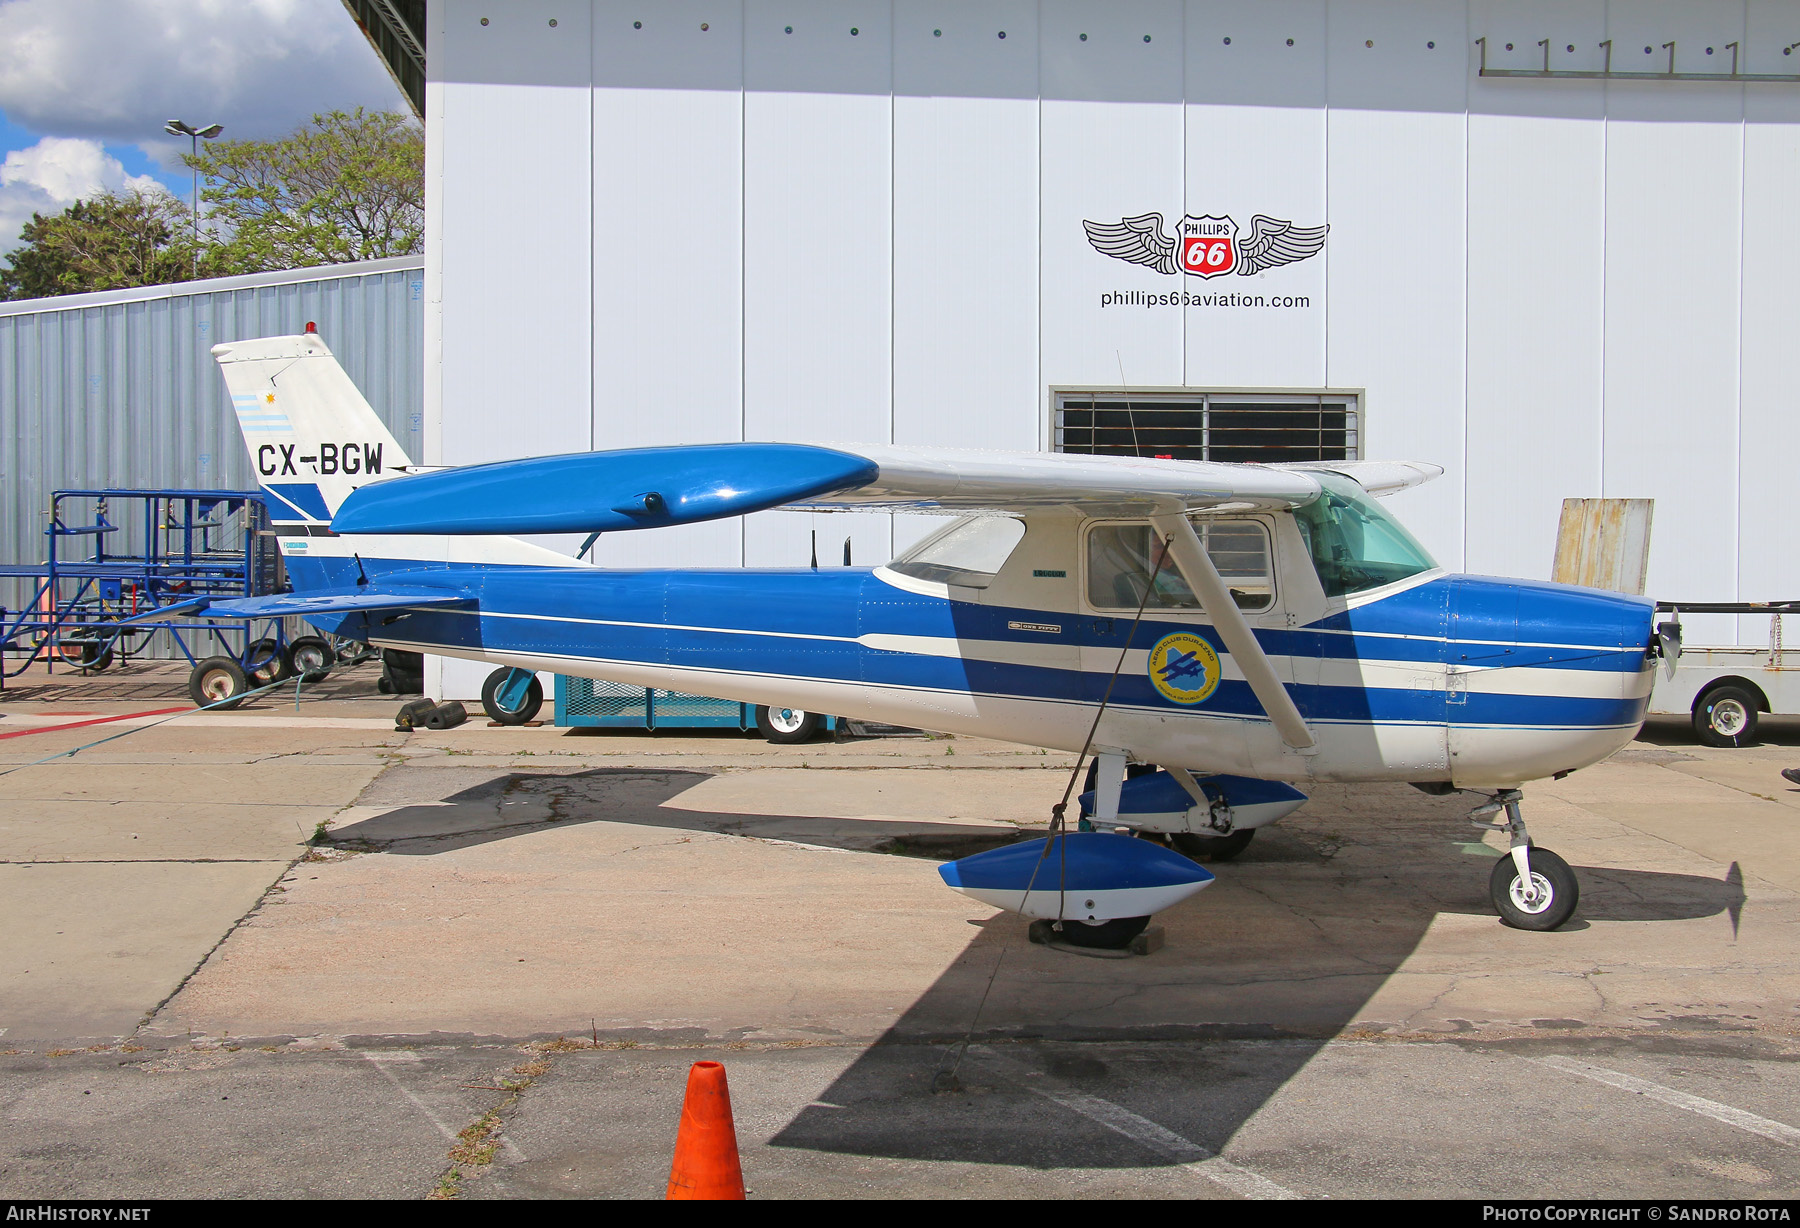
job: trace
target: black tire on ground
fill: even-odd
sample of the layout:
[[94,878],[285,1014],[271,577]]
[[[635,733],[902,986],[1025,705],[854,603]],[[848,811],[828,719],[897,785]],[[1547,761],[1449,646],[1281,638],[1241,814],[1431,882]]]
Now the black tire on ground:
[[501,667],[490,674],[483,684],[481,703],[489,718],[501,725],[523,725],[535,719],[542,706],[544,698],[541,681],[533,674],[520,707],[510,711],[503,707],[499,695],[500,687],[514,671],[509,667]]
[[252,642],[246,650],[244,660],[246,676],[252,686],[262,686],[284,681],[292,677],[294,670],[288,649],[272,638],[264,638]]
[[1573,871],[1562,858],[1550,851],[1532,846],[1528,857],[1534,882],[1541,894],[1538,900],[1529,903],[1517,889],[1521,885],[1511,854],[1504,855],[1495,865],[1490,877],[1490,897],[1503,923],[1514,928],[1535,931],[1549,931],[1558,928],[1571,917],[1579,901],[1579,882]]
[[1173,847],[1184,855],[1198,862],[1219,862],[1231,860],[1243,852],[1250,844],[1255,834],[1255,828],[1237,829],[1225,836],[1210,836],[1193,833],[1174,833],[1170,838]]
[[1705,692],[1696,702],[1693,709],[1692,720],[1697,737],[1703,744],[1714,747],[1739,747],[1753,743],[1757,729],[1760,706],[1752,693],[1741,687],[1728,684],[1715,687]]
[[1147,916],[1114,919],[1098,923],[1064,919],[1060,933],[1061,940],[1073,946],[1114,949],[1123,948],[1148,927],[1151,918]]
[[291,668],[302,676],[303,682],[312,683],[322,681],[336,663],[337,655],[330,643],[321,636],[303,636],[295,639],[289,646]]
[[757,729],[768,742],[779,744],[795,744],[810,741],[819,731],[824,720],[819,714],[793,708],[758,705],[755,710],[755,721]]
[[423,677],[424,663],[422,654],[403,650],[383,649],[381,654],[384,665],[383,678],[389,685],[393,694],[418,694],[423,692]]
[[228,710],[238,706],[249,687],[246,675],[237,661],[229,657],[216,656],[200,661],[190,673],[189,694],[196,705],[214,710]]

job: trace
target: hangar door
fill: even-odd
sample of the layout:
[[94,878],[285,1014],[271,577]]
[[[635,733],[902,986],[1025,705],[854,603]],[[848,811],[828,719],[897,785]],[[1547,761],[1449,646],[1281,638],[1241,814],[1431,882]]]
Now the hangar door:
[[1063,452],[1248,463],[1356,459],[1358,455],[1359,400],[1355,393],[1259,394],[1240,391],[1160,390],[1068,390],[1055,393],[1052,448]]

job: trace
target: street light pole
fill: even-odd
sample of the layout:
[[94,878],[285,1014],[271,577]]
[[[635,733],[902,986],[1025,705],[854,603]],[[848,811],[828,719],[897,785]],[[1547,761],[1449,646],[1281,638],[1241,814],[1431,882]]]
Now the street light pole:
[[193,263],[196,276],[198,271],[199,239],[198,230],[198,140],[202,138],[210,140],[220,135],[223,127],[216,123],[198,129],[180,120],[171,120],[166,123],[164,131],[172,135],[189,135],[191,139],[193,171],[193,228],[194,246]]

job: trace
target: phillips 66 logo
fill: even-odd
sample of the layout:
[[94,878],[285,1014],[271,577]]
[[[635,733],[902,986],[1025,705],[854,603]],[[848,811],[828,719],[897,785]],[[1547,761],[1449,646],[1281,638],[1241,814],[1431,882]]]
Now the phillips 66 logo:
[[1237,226],[1231,218],[1208,215],[1200,217],[1185,217],[1180,226],[1182,271],[1205,279],[1230,273],[1237,263]]
[[1322,250],[1330,226],[1300,227],[1289,221],[1258,214],[1252,217],[1248,235],[1241,238],[1235,219],[1224,215],[1183,216],[1174,235],[1167,234],[1162,213],[1145,213],[1110,223],[1082,221],[1089,243],[1101,254],[1126,262],[1145,266],[1167,275],[1183,274],[1207,278],[1233,273],[1251,277],[1269,269],[1310,258]]

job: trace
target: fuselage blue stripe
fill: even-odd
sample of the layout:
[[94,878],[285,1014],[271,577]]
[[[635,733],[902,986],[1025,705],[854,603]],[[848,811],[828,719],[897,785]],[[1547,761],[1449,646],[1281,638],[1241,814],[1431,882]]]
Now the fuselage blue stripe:
[[[894,589],[865,570],[619,572],[615,570],[455,567],[458,580],[478,588],[481,611],[416,611],[381,629],[381,638],[480,651],[610,661],[1073,703],[1098,703],[1109,674],[1084,668],[1081,649],[1118,650],[1130,620],[953,602]],[[1499,624],[1479,618],[1481,638],[1451,638],[1443,615],[1436,639],[1424,634],[1426,610],[1479,609],[1490,593],[1455,576],[1420,588],[1443,588],[1435,595],[1410,589],[1391,623],[1379,617],[1385,601],[1358,608],[1348,628],[1259,629],[1258,640],[1271,654],[1376,663],[1466,666],[1482,671],[1518,667],[1639,675],[1645,667],[1648,603],[1601,598],[1599,627],[1519,616],[1528,601],[1516,595]],[[1641,722],[1648,699],[1622,697],[1630,688],[1622,676],[1619,698],[1291,683],[1303,716],[1323,722],[1610,728]],[[1262,709],[1245,682],[1224,678],[1203,704],[1186,708],[1163,697],[1141,671],[1127,671],[1118,678],[1112,702],[1128,708],[1263,720]],[[1036,663],[995,661],[867,646],[858,639],[872,635],[1031,646]],[[352,560],[314,557],[288,560],[302,587],[328,587],[355,579]],[[1211,626],[1147,618],[1131,640],[1140,650],[1175,629],[1198,634],[1226,653]],[[371,575],[444,570],[440,565],[364,559]],[[1506,641],[1494,632],[1529,627],[1544,638],[1535,646]],[[1056,634],[1010,628],[1011,621],[1058,626]],[[1611,644],[1590,642],[1616,613]],[[1557,589],[1551,599],[1568,610],[1581,609]],[[1452,603],[1456,585],[1479,599]],[[1068,657],[1065,663],[1044,663],[1045,649]],[[338,631],[364,616],[337,618]]]

